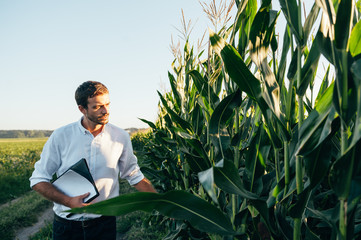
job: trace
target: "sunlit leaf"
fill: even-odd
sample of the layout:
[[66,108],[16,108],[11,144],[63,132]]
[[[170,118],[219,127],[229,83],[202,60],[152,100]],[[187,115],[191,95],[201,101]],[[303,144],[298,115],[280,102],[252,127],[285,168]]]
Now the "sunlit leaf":
[[349,41],[349,49],[352,56],[356,56],[359,54],[361,54],[361,21],[358,21],[358,22],[354,27],[351,33],[351,35]]
[[[278,117],[277,115],[267,103],[263,96],[261,87],[260,82],[250,71],[246,65],[243,61],[242,58],[234,48],[226,43],[225,41],[216,34],[210,30],[210,38],[212,46],[217,53],[221,56],[226,68],[227,72],[233,81],[239,86],[240,90],[246,92],[248,96],[257,102],[264,115],[266,120],[269,127],[269,134],[272,139],[274,144],[281,147],[281,141],[279,137],[275,134],[274,125],[278,126],[283,138],[288,139],[290,138],[289,134],[286,129],[283,123]],[[273,119],[276,123],[274,124],[272,123]]]
[[139,210],[147,212],[151,212],[155,210],[166,216],[177,219],[187,220],[196,228],[202,231],[207,232],[215,233],[223,235],[231,235],[236,234],[229,219],[217,208],[204,200],[184,191],[172,191],[162,194],[146,192],[139,192],[123,195],[104,201],[81,208],[72,209],[71,212],[76,213],[93,213],[111,216],[117,216],[122,215]]
[[251,28],[250,35],[250,51],[252,60],[256,63],[257,66],[260,66],[261,62],[266,58],[271,40],[274,35],[274,27],[279,13],[277,11],[271,10],[267,7],[262,7],[257,13],[255,17]]
[[224,61],[226,69],[231,78],[235,81],[242,91],[246,92],[251,98],[255,100],[261,98],[262,91],[261,90],[260,81],[256,78],[254,76],[250,71],[243,61],[241,56],[239,54],[233,47],[229,45],[221,38],[210,29],[210,38],[212,46],[217,53],[222,56],[222,60]]

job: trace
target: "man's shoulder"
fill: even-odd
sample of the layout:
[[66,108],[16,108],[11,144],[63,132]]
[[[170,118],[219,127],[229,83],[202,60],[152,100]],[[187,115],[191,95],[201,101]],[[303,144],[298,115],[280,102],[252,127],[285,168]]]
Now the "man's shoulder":
[[66,125],[62,126],[58,128],[53,131],[53,135],[64,135],[62,134],[68,135],[70,133],[74,133],[76,128],[78,128],[78,122],[72,122],[74,123],[70,123]]
[[124,130],[124,129],[117,126],[113,124],[109,123],[108,122],[107,127],[108,131],[111,133],[121,135],[129,135],[127,131]]

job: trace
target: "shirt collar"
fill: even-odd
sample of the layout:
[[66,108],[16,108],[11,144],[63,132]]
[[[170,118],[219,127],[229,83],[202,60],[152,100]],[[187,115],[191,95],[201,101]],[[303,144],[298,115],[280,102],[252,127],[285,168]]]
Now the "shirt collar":
[[[85,128],[84,127],[81,122],[82,122],[82,121],[84,117],[83,115],[80,119],[79,121],[78,119],[78,126],[80,130],[84,135],[87,134],[91,134],[90,131]],[[103,128],[101,133],[98,134],[102,134],[105,130],[107,127],[108,123],[106,124],[105,124]]]
[[82,123],[81,123],[84,116],[82,116],[78,122],[78,126],[80,131],[85,135],[85,134],[90,133],[88,130],[83,127]]

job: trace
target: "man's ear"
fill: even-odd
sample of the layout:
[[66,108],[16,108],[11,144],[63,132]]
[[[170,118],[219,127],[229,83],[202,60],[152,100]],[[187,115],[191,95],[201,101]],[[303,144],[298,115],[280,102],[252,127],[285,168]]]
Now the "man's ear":
[[84,114],[86,114],[86,110],[82,105],[78,105],[78,109]]

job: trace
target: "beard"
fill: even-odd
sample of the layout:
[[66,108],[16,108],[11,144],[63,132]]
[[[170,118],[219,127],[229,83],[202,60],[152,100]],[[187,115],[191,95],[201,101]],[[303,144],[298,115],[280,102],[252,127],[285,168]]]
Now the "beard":
[[107,114],[100,116],[92,116],[87,114],[86,116],[88,119],[89,120],[99,125],[104,125],[108,123],[109,121],[109,114]]

